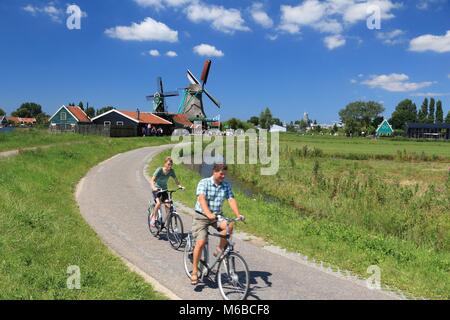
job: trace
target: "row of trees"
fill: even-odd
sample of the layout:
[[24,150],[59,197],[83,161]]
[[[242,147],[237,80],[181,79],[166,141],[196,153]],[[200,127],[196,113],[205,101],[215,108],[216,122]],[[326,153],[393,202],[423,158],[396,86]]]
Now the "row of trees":
[[[89,106],[89,103],[87,103],[86,109],[84,106],[83,102],[79,102],[78,107],[79,107],[91,118],[93,118],[104,113],[113,109],[115,109],[111,106],[107,106],[100,109],[96,109],[92,107]],[[69,103],[69,106],[75,106],[75,104],[73,103]]]
[[416,104],[411,101],[410,99],[406,99],[400,102],[396,107],[391,117],[390,122],[394,129],[401,130],[405,130],[407,122],[430,123],[428,124],[441,123],[450,123],[450,110],[445,119],[441,101],[440,100],[436,103],[434,98],[429,99],[425,98],[419,111],[417,109]]
[[[393,112],[389,121],[393,128],[399,132],[406,130],[407,123],[427,123],[431,124],[438,123],[450,123],[450,110],[445,119],[441,100],[436,102],[434,98],[425,98],[419,111],[414,102],[409,99],[405,99],[398,104]],[[349,104],[343,109],[339,113],[341,120],[345,125],[344,129],[346,134],[350,136],[361,135],[369,135],[374,134],[377,128],[385,118],[381,116],[385,109],[381,104],[373,101],[357,101]]]
[[252,116],[249,120],[245,121],[236,118],[232,118],[222,124],[226,127],[234,130],[238,129],[242,129],[246,130],[258,126],[263,129],[270,129],[274,125],[278,125],[282,126],[282,123],[279,118],[275,118],[269,108],[265,108],[261,113],[259,117],[257,116]]

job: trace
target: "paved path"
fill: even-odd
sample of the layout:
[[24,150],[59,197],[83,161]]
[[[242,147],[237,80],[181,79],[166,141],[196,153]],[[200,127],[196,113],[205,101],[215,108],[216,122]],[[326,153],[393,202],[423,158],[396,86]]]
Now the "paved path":
[[[80,183],[77,189],[77,199],[82,215],[109,247],[145,275],[158,280],[159,284],[170,290],[172,298],[191,299],[221,299],[220,293],[214,283],[201,284],[196,287],[191,286],[183,268],[183,253],[172,249],[167,241],[157,239],[151,236],[148,230],[146,208],[151,195],[149,184],[144,175],[144,169],[151,157],[170,147],[159,146],[140,149],[118,155],[92,169]],[[250,241],[245,241],[246,235],[239,235],[236,240],[237,248],[246,260],[251,271],[251,283],[252,289],[249,299],[397,299],[395,295],[382,291],[368,289],[364,281],[346,278],[335,273],[328,272],[293,255],[283,254],[280,250]],[[190,215],[182,215],[186,230],[190,228],[192,219]]]

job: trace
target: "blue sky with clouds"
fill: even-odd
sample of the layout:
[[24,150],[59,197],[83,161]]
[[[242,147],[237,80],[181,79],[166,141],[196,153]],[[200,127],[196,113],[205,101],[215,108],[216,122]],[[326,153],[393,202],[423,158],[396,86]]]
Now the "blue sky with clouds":
[[[170,90],[187,86],[186,68],[199,76],[205,58],[214,60],[207,89],[223,103],[222,119],[234,116],[246,119],[268,106],[278,118],[291,121],[301,118],[305,111],[320,122],[338,121],[338,111],[351,101],[360,99],[380,101],[385,105],[388,117],[401,99],[410,98],[420,105],[425,95],[432,95],[442,100],[445,113],[450,109],[450,4],[448,0],[379,0],[375,1],[349,0],[216,1],[196,0],[78,0],[74,2],[34,0],[1,0],[0,8],[0,107],[11,113],[24,101],[36,101],[51,115],[63,103],[84,101],[97,108],[109,105],[131,110],[151,110],[152,106],[144,97],[156,91],[155,77],[162,75],[166,89]],[[74,3],[83,10],[80,30],[69,30],[66,25],[67,7]],[[381,15],[381,30],[367,28],[367,18],[372,23],[375,11]],[[207,115],[214,116],[220,112],[205,98]],[[171,111],[176,111],[182,98],[172,98],[167,101]]]

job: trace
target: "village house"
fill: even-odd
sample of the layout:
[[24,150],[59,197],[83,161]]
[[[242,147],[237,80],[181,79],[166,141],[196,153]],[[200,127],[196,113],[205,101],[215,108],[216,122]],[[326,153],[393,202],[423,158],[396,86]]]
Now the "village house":
[[148,128],[162,129],[164,135],[168,135],[172,133],[173,129],[173,123],[152,113],[145,112],[141,112],[138,110],[134,112],[122,110],[113,109],[92,119],[92,122],[97,125],[110,126],[116,126],[131,127],[133,128],[131,136],[136,136],[149,135]]
[[6,118],[8,122],[13,124],[13,125],[18,127],[21,126],[32,126],[36,124],[37,122],[35,118],[30,118],[12,117],[8,117]]
[[72,129],[77,125],[82,124],[87,124],[91,123],[91,119],[87,115],[80,107],[76,106],[71,106],[67,107],[64,105],[59,108],[57,112],[49,119],[50,127],[57,127],[63,130],[67,130]]

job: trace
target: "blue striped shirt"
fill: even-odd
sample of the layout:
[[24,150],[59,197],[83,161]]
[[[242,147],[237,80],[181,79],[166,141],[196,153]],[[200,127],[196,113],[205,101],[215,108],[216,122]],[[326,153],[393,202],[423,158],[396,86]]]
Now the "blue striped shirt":
[[[224,181],[220,184],[216,185],[213,177],[209,177],[200,181],[197,188],[197,197],[202,194],[204,194],[209,208],[211,212],[215,214],[222,213],[222,206],[224,201],[235,197],[232,191],[231,186],[228,182]],[[203,213],[201,206],[198,200],[195,206],[195,210]]]

